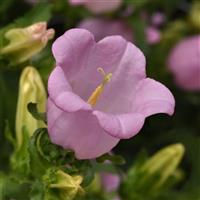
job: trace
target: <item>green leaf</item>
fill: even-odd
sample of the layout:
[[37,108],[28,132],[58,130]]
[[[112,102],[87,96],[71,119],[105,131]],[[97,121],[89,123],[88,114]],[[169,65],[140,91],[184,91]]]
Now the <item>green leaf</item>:
[[94,178],[95,173],[92,165],[90,161],[84,160],[86,161],[77,161],[77,165],[76,166],[79,170],[78,174],[81,174],[83,177],[83,181],[81,185],[84,187],[88,186],[93,180]]
[[15,149],[16,147],[16,141],[12,134],[11,130],[10,129],[9,122],[6,120],[5,130],[4,133],[7,140],[12,144]]
[[13,177],[7,175],[0,172],[0,200],[14,199],[19,200],[27,200],[28,197],[27,196],[29,188],[27,183],[26,182],[22,182],[18,177],[13,178]]
[[33,183],[32,188],[30,194],[30,200],[44,200],[44,186],[41,181],[37,180]]
[[35,119],[43,121],[46,123],[47,123],[46,114],[47,113],[40,113],[37,108],[37,104],[35,103],[29,103],[27,107],[28,109],[28,110]]
[[16,20],[15,19],[15,24],[22,26],[20,25],[23,25],[24,26],[41,21],[47,21],[51,18],[52,14],[52,12],[51,14],[52,6],[51,4],[43,3],[39,3],[41,4],[37,4],[32,10],[27,13],[22,17]]
[[29,135],[26,129],[26,127],[23,127],[22,132],[23,136],[22,145],[21,144],[20,148],[15,149],[15,151],[11,158],[11,165],[12,169],[23,176],[27,176],[30,172],[30,155],[28,150],[29,142]]
[[113,155],[106,153],[108,154],[105,154],[101,156],[96,159],[98,161],[96,162],[102,163],[106,161],[110,161],[115,164],[120,165],[121,165],[125,164],[125,160],[122,156],[118,155]]

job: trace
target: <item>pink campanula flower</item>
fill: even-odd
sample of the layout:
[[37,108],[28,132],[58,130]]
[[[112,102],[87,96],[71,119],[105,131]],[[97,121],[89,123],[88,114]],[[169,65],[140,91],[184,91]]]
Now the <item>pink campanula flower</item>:
[[170,91],[162,84],[152,79],[146,77],[145,67],[146,63],[144,55],[136,46],[119,36],[110,36],[105,38],[97,43],[95,42],[94,37],[89,31],[82,29],[71,29],[54,42],[52,49],[57,65],[51,74],[48,81],[48,90],[49,94],[47,110],[48,124],[48,130],[52,142],[65,148],[73,150],[77,159],[90,159],[98,157],[108,152],[116,146],[120,139],[127,139],[132,137],[140,131],[144,124],[145,118],[156,113],[165,113],[172,115],[174,111],[174,98]]
[[164,14],[165,13],[159,12],[154,13],[151,17],[151,22],[153,26],[160,26],[164,23],[166,18]]
[[115,10],[120,7],[121,3],[122,5],[122,0],[69,0],[70,4],[75,6],[79,5],[83,5],[89,10],[92,12],[97,14],[109,12]]
[[[121,179],[119,175],[120,174],[114,174],[106,172],[102,172],[104,173],[101,173],[101,180],[103,188],[106,192],[117,192],[118,189],[120,185]],[[120,200],[120,197],[117,195],[116,195],[113,200]]]
[[120,184],[120,176],[118,174],[114,174],[105,172],[103,173],[101,173],[101,177],[102,185],[105,191],[110,192],[117,191],[118,188]]
[[179,42],[172,50],[169,56],[168,61],[168,65],[170,70],[173,74],[174,75],[176,84],[181,88],[188,90],[200,90],[200,35],[196,35],[198,36],[193,36],[185,39]]
[[154,20],[153,22],[151,15],[150,17],[146,11],[142,11],[140,15],[142,21],[143,20],[147,25],[144,31],[146,40],[149,45],[153,45],[158,43],[159,41],[160,43],[161,36],[161,32],[158,27],[154,24],[155,22]]
[[147,27],[145,31],[146,35],[146,39],[149,44],[156,44],[160,41],[161,37],[161,33],[160,32],[158,28],[157,30],[157,28],[153,26],[148,26],[150,27]]
[[94,18],[89,18],[84,20],[77,26],[80,28],[86,29],[92,33],[94,33],[93,34],[97,42],[107,36],[116,35],[120,35],[124,37],[125,39],[129,41],[133,41],[133,35],[132,30],[127,24],[122,22],[123,21],[117,21],[109,20]]

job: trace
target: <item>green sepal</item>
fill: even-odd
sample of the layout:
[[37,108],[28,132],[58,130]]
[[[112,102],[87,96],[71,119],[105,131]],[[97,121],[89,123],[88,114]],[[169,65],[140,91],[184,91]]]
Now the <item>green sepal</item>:
[[35,119],[43,121],[45,123],[47,123],[47,120],[46,113],[41,113],[39,112],[37,107],[37,103],[31,103],[33,102],[29,103],[28,102],[27,108],[30,113]]
[[40,135],[45,133],[47,132],[46,128],[38,128],[33,135],[30,140],[30,143],[28,148],[30,155],[31,158],[30,163],[31,172],[33,175],[34,176],[40,178],[51,165],[51,163],[46,160],[40,153],[38,149],[38,138],[40,138]]
[[82,176],[78,175],[70,175],[61,170],[54,167],[47,169],[45,176],[44,174],[43,178],[43,182],[45,187],[44,198],[44,200],[72,200],[76,199],[77,196],[83,196],[85,192],[84,191],[81,185],[80,185],[83,179]]
[[118,165],[122,165],[125,164],[126,161],[125,160],[121,155],[114,155],[107,153],[101,156],[96,159],[97,162],[102,163],[106,161],[110,161],[114,164]]

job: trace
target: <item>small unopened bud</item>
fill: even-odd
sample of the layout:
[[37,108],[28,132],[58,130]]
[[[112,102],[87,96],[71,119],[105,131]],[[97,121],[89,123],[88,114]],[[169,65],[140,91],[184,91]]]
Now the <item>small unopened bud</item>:
[[181,144],[174,144],[164,148],[159,151],[149,159],[146,162],[141,168],[141,173],[143,173],[145,174],[143,180],[144,183],[145,181],[146,183],[147,179],[153,179],[153,177],[157,177],[157,178],[154,183],[152,183],[151,187],[156,189],[162,187],[162,186],[165,182],[176,170],[180,162],[181,161],[185,151],[184,146]]
[[6,46],[1,49],[0,50],[0,55],[7,56],[12,64],[20,63],[26,61],[39,52],[45,47],[49,39],[52,39],[54,35],[54,30],[52,29],[47,29],[47,23],[45,22],[39,22],[24,28],[17,28],[11,29],[5,33],[5,37],[8,41],[9,42]]
[[37,103],[38,108],[39,112],[43,112],[45,111],[46,103],[46,92],[41,78],[39,74],[35,68],[33,67],[27,66],[23,71],[20,78],[19,89],[17,108],[16,117],[16,135],[18,147],[20,147],[23,139],[22,136],[23,127],[25,127],[30,137],[32,135],[35,130],[41,127],[45,126],[43,122],[38,120],[34,119],[27,109],[27,104],[31,102],[33,103]]
[[197,1],[193,3],[190,13],[189,18],[190,22],[193,27],[199,31],[200,31],[200,2],[198,1]]
[[54,191],[55,190],[57,191],[55,200],[56,199],[65,200],[72,200],[76,198],[77,196],[81,196],[85,193],[83,189],[80,184],[82,183],[83,179],[82,177],[78,175],[72,176],[60,170],[56,171],[52,171],[44,177],[44,181],[46,185],[47,191],[45,195],[45,199],[54,199],[54,195],[56,195],[50,190]]

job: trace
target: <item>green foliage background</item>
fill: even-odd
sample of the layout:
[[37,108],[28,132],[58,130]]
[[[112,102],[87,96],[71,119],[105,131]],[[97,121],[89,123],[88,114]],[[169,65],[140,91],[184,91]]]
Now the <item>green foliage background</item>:
[[[183,161],[181,165],[184,175],[184,179],[174,188],[168,192],[162,194],[162,199],[187,200],[200,200],[200,92],[188,92],[180,89],[175,85],[171,75],[167,70],[166,63],[167,57],[170,50],[180,39],[189,35],[200,34],[197,30],[193,29],[188,20],[190,9],[194,1],[186,0],[140,0],[125,0],[121,10],[101,16],[102,17],[112,19],[122,19],[128,23],[134,31],[134,36],[136,40],[136,44],[142,49],[146,56],[147,60],[147,72],[148,76],[152,77],[168,86],[174,94],[176,101],[176,108],[174,116],[170,117],[160,114],[149,118],[146,122],[141,132],[135,137],[129,140],[121,141],[114,151],[126,157],[127,163],[122,167],[125,171],[133,163],[139,153],[144,150],[150,155],[167,144],[176,143],[182,143],[186,148],[186,153]],[[4,33],[11,28],[16,27],[24,27],[39,21],[49,21],[48,26],[56,29],[56,37],[62,34],[68,29],[74,28],[83,18],[95,16],[83,7],[71,7],[66,0],[39,1],[40,3],[32,5],[22,0],[1,0],[0,13],[0,49],[6,44],[4,37]],[[5,134],[6,124],[9,125],[11,134],[14,138],[15,126],[14,128],[19,77],[23,68],[28,65],[33,65],[38,69],[46,85],[48,76],[54,65],[54,61],[51,54],[51,42],[40,54],[35,56],[27,62],[14,67],[9,65],[9,63],[0,57],[0,145],[1,149],[0,158],[0,170],[7,172],[9,168],[9,157],[12,151],[12,146],[8,141]],[[151,46],[146,42],[144,31],[148,24],[140,19],[140,12],[145,10],[150,15],[157,11],[161,11],[165,13],[166,17],[166,22],[161,28],[163,35],[163,39],[157,45]],[[124,8],[131,5],[135,7],[132,15],[124,17],[120,13]],[[176,21],[183,21],[183,26],[178,28],[174,25]],[[93,198],[88,196],[88,199]]]

